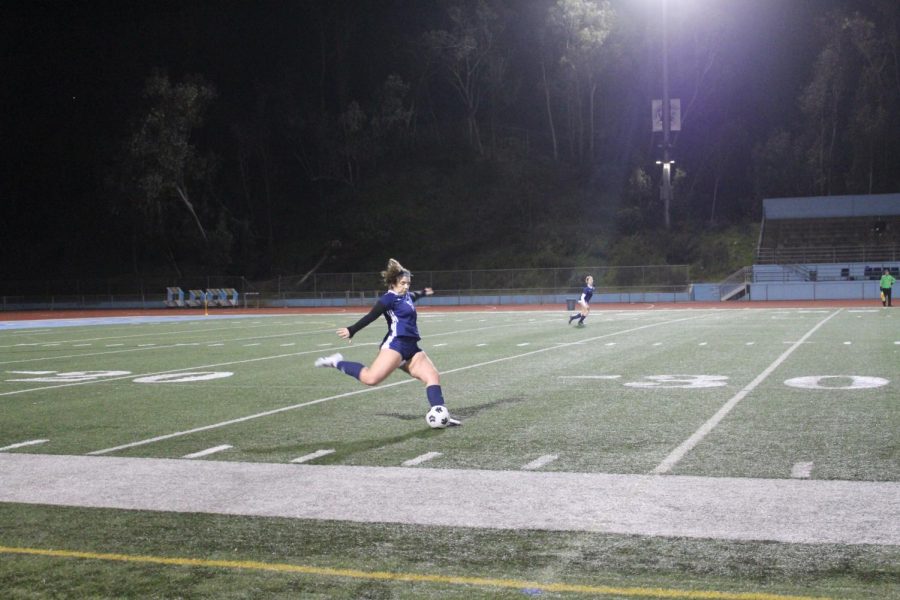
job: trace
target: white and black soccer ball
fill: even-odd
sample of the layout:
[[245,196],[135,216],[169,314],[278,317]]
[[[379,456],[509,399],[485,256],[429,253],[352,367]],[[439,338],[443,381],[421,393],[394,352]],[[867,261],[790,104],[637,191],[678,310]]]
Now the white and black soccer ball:
[[431,407],[427,413],[425,419],[428,425],[432,428],[443,428],[447,427],[449,420],[449,413],[445,406],[441,405],[437,405]]

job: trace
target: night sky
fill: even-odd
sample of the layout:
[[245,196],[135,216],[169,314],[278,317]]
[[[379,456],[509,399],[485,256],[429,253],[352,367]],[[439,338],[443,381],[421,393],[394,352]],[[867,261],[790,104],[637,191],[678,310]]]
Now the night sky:
[[[303,205],[346,193],[304,180],[292,158],[296,153],[287,140],[288,125],[315,111],[337,115],[354,99],[364,106],[378,97],[378,88],[391,72],[410,82],[419,112],[418,133],[462,118],[450,89],[428,73],[411,42],[427,30],[449,27],[445,7],[453,3],[424,0],[396,0],[327,2],[297,1],[60,2],[15,0],[0,7],[4,84],[2,88],[2,233],[6,248],[0,276],[18,278],[43,272],[57,274],[141,270],[127,260],[109,262],[109,245],[118,246],[131,237],[110,204],[108,184],[117,156],[141,112],[143,84],[152,72],[164,72],[173,82],[197,73],[215,86],[217,96],[193,142],[216,153],[220,165],[211,202],[219,202],[259,240],[266,235],[262,217],[250,209],[238,220],[236,159],[232,132],[236,125],[252,122],[265,98],[273,169],[274,235],[269,245],[286,250],[289,234],[277,231],[279,225],[296,232],[315,227],[307,254],[332,237],[349,235],[303,217]],[[800,117],[797,97],[812,78],[813,62],[824,44],[816,24],[828,10],[862,8],[870,13],[891,3],[818,0],[707,1],[671,0],[673,37],[690,34],[685,24],[703,31],[702,18],[730,18],[728,38],[717,45],[715,79],[705,83],[677,152],[696,189],[709,188],[708,157],[715,141],[710,132],[731,125],[738,131],[729,138],[741,146],[727,172],[718,176],[736,204],[725,217],[736,222],[754,220],[759,197],[748,169],[753,149],[778,128],[789,129]],[[658,36],[652,35],[658,0],[611,2],[624,14],[640,47],[619,47],[619,67],[606,72],[600,95],[608,124],[598,137],[604,155],[586,168],[576,164],[586,183],[597,180],[601,162],[627,161],[652,169],[653,141],[649,133],[649,95],[659,96]],[[502,16],[516,98],[494,117],[511,129],[545,132],[537,34],[553,0],[522,1]],[[678,77],[678,65],[688,61],[684,46],[671,50],[672,96],[689,102],[695,83]],[[487,132],[488,104],[484,99],[479,118]],[[882,186],[896,185],[897,178],[884,177]],[[256,262],[273,259],[260,250]],[[878,168],[897,173],[896,163]]]

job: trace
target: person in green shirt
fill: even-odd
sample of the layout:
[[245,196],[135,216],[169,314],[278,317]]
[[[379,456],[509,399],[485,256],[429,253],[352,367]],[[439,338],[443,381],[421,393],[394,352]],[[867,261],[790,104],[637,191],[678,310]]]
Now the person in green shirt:
[[891,300],[892,294],[892,286],[896,280],[890,273],[889,269],[885,268],[879,284],[881,289],[881,298],[883,306],[892,306]]

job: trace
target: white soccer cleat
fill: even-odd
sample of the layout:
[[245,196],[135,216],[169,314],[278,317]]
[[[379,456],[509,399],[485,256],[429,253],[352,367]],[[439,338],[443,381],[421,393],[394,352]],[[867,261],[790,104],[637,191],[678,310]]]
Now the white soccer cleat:
[[448,417],[447,424],[448,427],[453,426],[460,426],[462,425],[461,421],[457,419],[452,417]]
[[329,356],[317,358],[314,364],[316,367],[331,367],[336,368],[338,362],[343,361],[344,359],[341,353],[336,353]]

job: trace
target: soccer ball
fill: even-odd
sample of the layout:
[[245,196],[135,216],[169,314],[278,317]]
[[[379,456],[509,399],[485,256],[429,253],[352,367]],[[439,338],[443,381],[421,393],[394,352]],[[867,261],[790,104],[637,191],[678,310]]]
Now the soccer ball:
[[431,407],[427,413],[425,419],[428,425],[432,428],[443,428],[447,427],[449,420],[449,414],[445,406],[441,405],[437,405]]

